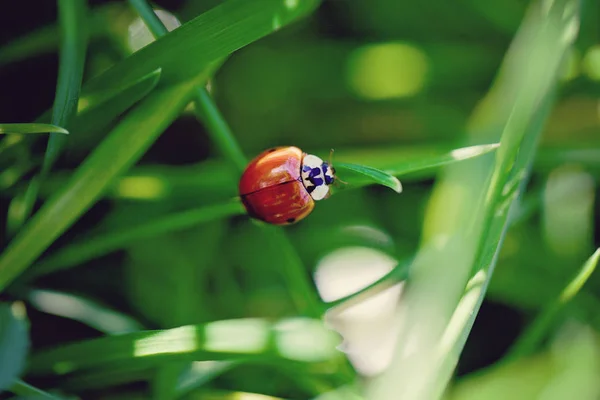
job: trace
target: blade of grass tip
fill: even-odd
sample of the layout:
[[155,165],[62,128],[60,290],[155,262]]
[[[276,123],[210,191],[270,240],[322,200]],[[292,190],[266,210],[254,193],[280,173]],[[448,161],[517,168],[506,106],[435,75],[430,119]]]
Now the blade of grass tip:
[[391,189],[398,193],[402,193],[402,186],[400,181],[396,177],[378,169],[371,167],[362,165],[346,163],[336,163],[335,168],[337,173],[344,170],[351,171],[360,174],[375,183],[382,185]]
[[[288,286],[293,289],[291,295],[300,311],[314,317],[320,316],[320,302],[314,288],[306,274],[302,261],[287,237],[281,229],[276,230],[266,224],[258,223],[265,235],[268,242],[278,244],[274,251],[280,251],[284,260],[284,277]],[[247,160],[224,118],[204,86],[197,86],[195,90],[196,114],[206,126],[210,138],[216,145],[221,153],[235,165],[241,175],[247,164]],[[130,0],[130,4],[136,9],[155,37],[164,36],[167,30],[146,1],[142,0]]]
[[206,71],[194,80],[176,85],[157,88],[125,116],[121,121],[81,164],[74,172],[69,182],[54,193],[20,231],[0,255],[0,291],[28,267],[67,229],[86,211],[92,206],[115,179],[135,163],[179,114],[191,99],[195,85],[200,82],[205,82],[210,71]]
[[542,129],[554,100],[560,68],[567,52],[577,35],[579,4],[577,0],[558,0],[551,3],[537,2],[532,3],[502,65],[497,81],[489,94],[471,119],[470,140],[479,140],[483,134],[489,139],[500,140],[501,145],[494,158],[485,157],[448,167],[436,185],[426,216],[422,245],[411,268],[411,275],[399,309],[401,327],[394,358],[388,369],[367,387],[368,398],[383,400],[401,397],[407,399],[422,398],[435,399],[440,398],[455,368],[486,291],[508,224],[509,212],[524,190]]
[[245,211],[239,200],[239,198],[229,203],[213,205],[171,214],[115,232],[109,232],[92,236],[72,244],[42,260],[24,274],[21,280],[25,281],[79,265],[87,261],[126,247],[134,242],[191,227],[214,220],[243,214]]
[[63,398],[51,394],[44,391],[26,383],[19,379],[13,385],[10,389],[12,393],[24,397],[22,398],[41,400],[47,399],[48,400],[60,400]]
[[7,123],[3,124],[0,124],[0,134],[28,134],[49,133],[70,134],[67,130],[59,126],[51,124],[31,123]]
[[[87,23],[88,6],[86,0],[58,0],[58,18],[61,30],[61,42],[59,58],[59,66],[56,93],[52,113],[51,122],[56,125],[63,126],[68,126],[77,111],[77,107],[83,75],[88,40]],[[56,160],[63,144],[64,136],[52,134],[49,138],[45,157],[42,168],[42,175],[47,174]]]
[[504,357],[502,362],[509,362],[514,360],[534,353],[542,342],[561,312],[580,290],[592,274],[596,267],[600,258],[600,247],[588,259],[582,266],[578,273],[563,290],[555,301],[550,304],[540,313],[526,330],[520,336]]
[[[87,13],[87,0],[58,0],[58,17],[60,25],[61,38],[58,75],[55,98],[52,111],[51,124],[67,128],[69,123],[76,113],[82,79],[87,46],[87,33],[86,29]],[[66,138],[62,133],[51,133],[48,140],[46,151],[38,181],[43,179],[47,175],[58,156],[63,143]],[[34,204],[38,196],[39,183],[34,179],[26,190],[32,194],[26,198],[32,203],[24,205],[21,209],[24,213],[15,217],[13,227],[20,228],[31,213]]]
[[[341,162],[336,162],[334,166],[336,170],[336,175],[350,184],[341,186],[336,191],[362,187],[372,183],[377,183],[389,187],[398,192],[402,190],[401,184],[396,177],[425,170],[427,170],[461,161],[472,159],[489,153],[496,150],[500,145],[496,143],[490,144],[470,146],[451,150],[446,153],[441,153],[430,155],[424,155],[418,158],[410,160],[403,160],[394,164],[394,163],[378,169],[361,165],[352,164]],[[362,178],[347,177],[343,175],[349,173],[352,175],[361,174]]]

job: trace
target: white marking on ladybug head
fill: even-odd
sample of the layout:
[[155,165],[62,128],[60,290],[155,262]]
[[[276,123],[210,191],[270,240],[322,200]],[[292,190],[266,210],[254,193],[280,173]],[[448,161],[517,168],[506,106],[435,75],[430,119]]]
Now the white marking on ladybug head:
[[327,197],[329,193],[329,185],[334,182],[333,172],[330,166],[317,156],[311,155],[306,155],[303,160],[301,172],[302,181],[304,186],[314,200],[318,201]]

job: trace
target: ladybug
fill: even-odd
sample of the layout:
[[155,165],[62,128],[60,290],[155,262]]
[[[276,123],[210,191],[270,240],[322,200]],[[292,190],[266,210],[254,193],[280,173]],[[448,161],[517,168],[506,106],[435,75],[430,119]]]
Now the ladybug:
[[240,197],[248,213],[252,217],[274,225],[288,225],[299,221],[311,213],[314,207],[314,202],[329,197],[329,190],[335,179],[335,170],[327,163],[317,156],[305,153],[297,147],[289,146],[272,148],[261,153],[249,163],[241,177],[239,184],[239,191]]

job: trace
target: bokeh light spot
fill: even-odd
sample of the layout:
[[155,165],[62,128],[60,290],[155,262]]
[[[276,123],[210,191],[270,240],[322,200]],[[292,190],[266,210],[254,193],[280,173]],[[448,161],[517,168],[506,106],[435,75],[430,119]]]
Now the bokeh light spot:
[[600,45],[595,45],[590,48],[586,53],[583,60],[583,68],[587,76],[592,80],[596,81],[600,81]]
[[366,99],[375,100],[409,97],[417,94],[425,87],[429,66],[429,62],[424,52],[412,45],[398,42],[369,45],[358,49],[350,55],[347,66],[347,76],[350,87],[355,94]]
[[167,188],[164,182],[156,177],[144,176],[134,176],[130,177],[125,177],[118,181],[115,190],[116,195],[123,198],[136,199],[155,199],[163,196],[167,194]]

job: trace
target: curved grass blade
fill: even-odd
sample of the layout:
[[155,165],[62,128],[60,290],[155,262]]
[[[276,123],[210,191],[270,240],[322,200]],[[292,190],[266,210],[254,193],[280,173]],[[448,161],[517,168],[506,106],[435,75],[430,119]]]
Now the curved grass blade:
[[484,139],[501,142],[495,158],[482,157],[465,163],[457,163],[445,169],[443,176],[436,184],[426,215],[421,247],[411,267],[411,273],[398,315],[401,325],[394,358],[388,369],[368,386],[367,397],[384,400],[400,398],[413,399],[420,398],[437,399],[441,397],[454,369],[482,302],[508,226],[510,211],[524,190],[542,129],[552,105],[563,60],[577,35],[579,0],[558,0],[548,4],[542,1],[533,2],[508,52],[494,86],[471,119],[469,141],[473,143]]
[[28,384],[22,380],[18,379],[11,387],[9,391],[16,395],[23,396],[17,399],[43,400],[62,400],[62,397],[58,397],[49,393],[48,393]]
[[[60,25],[62,41],[60,46],[58,78],[51,120],[53,124],[61,126],[68,126],[77,112],[77,107],[83,75],[88,40],[87,23],[87,0],[58,0],[58,17]],[[58,157],[60,150],[63,145],[64,136],[52,134],[49,139],[42,169],[42,176],[48,172]]]
[[341,341],[336,333],[326,328],[322,321],[308,318],[294,318],[272,322],[262,319],[243,319],[223,320],[197,325],[187,325],[172,329],[145,331],[116,335],[69,344],[37,353],[31,357],[29,371],[35,375],[54,373],[61,375],[92,368],[110,369],[116,365],[120,368],[137,367],[151,367],[176,361],[236,360],[286,360],[304,363],[316,363],[330,360],[342,356],[335,348]]
[[179,114],[189,101],[195,85],[205,81],[209,73],[209,70],[194,80],[177,85],[156,89],[125,117],[95,149],[76,170],[68,183],[53,195],[19,232],[0,256],[0,289],[4,289],[13,279],[21,273],[47,249],[53,241],[74,223],[90,206],[94,204],[116,176],[120,175],[138,160],[146,150]]
[[121,87],[147,73],[162,67],[165,81],[170,82],[185,80],[191,78],[210,66],[210,64],[308,14],[319,4],[319,0],[300,0],[293,2],[284,2],[280,0],[227,0],[139,50],[129,57],[90,81],[85,86],[85,91],[92,91]]
[[[84,110],[75,117],[70,125],[73,132],[85,132],[89,133],[103,129],[111,123],[114,119],[143,98],[155,88],[160,78],[160,69],[142,78],[123,91],[116,94],[111,92],[112,97],[106,98],[102,96],[87,96],[79,99],[79,107]],[[26,217],[30,215],[37,197],[40,195],[38,186],[41,177],[37,176],[30,181],[29,185],[16,195],[11,203],[9,211],[10,216],[7,225],[7,233],[11,236],[15,234],[25,221]],[[45,178],[44,183],[49,179]]]
[[546,334],[559,314],[580,290],[595,270],[600,258],[600,248],[598,248],[582,266],[577,275],[569,283],[561,293],[558,299],[547,306],[526,330],[519,337],[503,358],[502,362],[508,362],[521,357],[525,357],[536,351],[538,347],[543,341]]
[[189,210],[168,215],[149,222],[142,223],[124,230],[97,235],[73,244],[42,260],[23,276],[25,280],[34,278],[78,265],[84,262],[123,248],[137,241],[188,228],[214,220],[242,214],[246,212],[237,198],[234,202],[203,207],[193,210]]
[[[490,144],[478,145],[455,149],[449,151],[428,156],[423,156],[399,162],[387,162],[379,169],[353,164],[336,162],[334,166],[336,170],[336,175],[349,182],[348,186],[343,185],[336,189],[348,189],[361,187],[369,184],[376,183],[389,187],[399,193],[401,192],[402,186],[396,177],[408,174],[412,174],[461,161],[472,159],[486,154],[496,150],[499,146],[498,143]],[[349,172],[353,174],[347,177],[343,174]]]
[[[396,177],[378,169],[371,167],[356,164],[342,163],[335,163],[336,174],[346,171],[353,172],[367,178],[372,183],[376,183],[387,187],[398,193],[402,193],[402,186],[400,182]],[[348,177],[347,179],[351,181]]]
[[9,123],[5,124],[0,124],[0,134],[30,134],[49,133],[70,134],[67,130],[59,126],[51,124],[33,123]]

